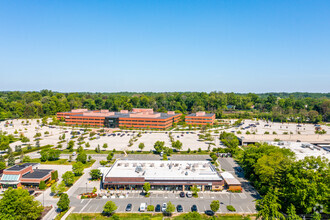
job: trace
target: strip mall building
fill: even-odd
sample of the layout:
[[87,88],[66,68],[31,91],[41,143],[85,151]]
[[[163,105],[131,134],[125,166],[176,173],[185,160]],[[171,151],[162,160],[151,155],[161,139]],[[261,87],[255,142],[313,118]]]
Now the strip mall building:
[[135,108],[130,112],[127,110],[122,110],[119,112],[111,112],[108,110],[98,110],[90,111],[86,109],[76,109],[69,112],[61,112],[57,113],[57,119],[59,120],[64,119],[67,125],[86,125],[98,127],[117,128],[119,127],[124,128],[131,128],[154,129],[158,129],[165,130],[171,128],[173,123],[177,123],[180,119],[181,113],[176,113],[173,111],[169,111],[166,113],[162,113],[154,112],[153,109],[143,109]]
[[145,182],[149,182],[151,186],[151,190],[183,190],[181,191],[189,190],[194,185],[198,187],[201,191],[210,190],[216,191],[217,190],[222,190],[224,185],[224,180],[218,173],[213,165],[208,161],[169,161],[147,160],[117,160],[112,167],[99,167],[103,176],[102,183],[104,189],[121,190],[141,190]]

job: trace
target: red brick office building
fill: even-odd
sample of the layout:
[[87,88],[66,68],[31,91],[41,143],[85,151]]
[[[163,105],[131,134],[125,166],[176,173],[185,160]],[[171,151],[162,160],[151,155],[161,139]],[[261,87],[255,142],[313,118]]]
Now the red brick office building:
[[213,125],[215,120],[215,115],[214,113],[210,113],[208,114],[204,112],[197,112],[195,113],[190,114],[186,116],[185,117],[185,121],[187,124],[196,125],[205,125],[210,124],[208,125]]
[[51,173],[55,170],[45,169],[37,169],[38,163],[25,163],[20,165],[15,165],[11,167],[4,170],[3,171],[3,172],[0,176],[0,187],[2,188],[6,188],[10,187],[15,188],[23,186],[35,187],[39,186],[41,180],[46,182],[51,179]]
[[108,110],[98,110],[90,111],[86,109],[76,109],[69,112],[61,112],[57,113],[57,119],[65,121],[67,125],[85,125],[97,127],[119,128],[130,128],[153,129],[158,129],[165,130],[171,128],[173,123],[178,123],[180,119],[181,114],[173,111],[169,111],[165,113],[154,112],[153,109],[143,109],[135,108],[130,112],[127,110],[122,110],[119,112],[111,112]]

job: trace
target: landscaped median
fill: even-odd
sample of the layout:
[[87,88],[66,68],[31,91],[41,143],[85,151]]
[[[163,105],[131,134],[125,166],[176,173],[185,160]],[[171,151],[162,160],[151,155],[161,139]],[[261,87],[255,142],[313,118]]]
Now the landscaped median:
[[[149,213],[117,213],[113,215],[110,217],[105,216],[100,213],[88,213],[80,214],[76,213],[72,213],[65,219],[68,220],[82,220],[80,219],[89,220],[106,220],[104,219],[113,220],[141,220],[139,219],[148,220],[160,220],[164,219],[164,215],[160,213],[155,214]],[[174,213],[172,217],[165,217],[165,219],[170,220],[188,220],[186,219],[203,220],[209,219],[216,220],[244,220],[255,219],[257,218],[253,215],[244,216],[242,215],[234,214],[228,215],[230,214],[219,215],[211,217],[204,214],[200,214],[195,212],[191,212],[189,213],[179,214],[175,214]]]

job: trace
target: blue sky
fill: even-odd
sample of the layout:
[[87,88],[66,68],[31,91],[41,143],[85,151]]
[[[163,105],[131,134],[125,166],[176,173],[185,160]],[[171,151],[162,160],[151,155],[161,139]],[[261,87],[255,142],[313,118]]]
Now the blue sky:
[[19,1],[0,1],[0,90],[35,90],[48,89],[65,92],[76,91],[107,92],[132,91],[140,92],[147,91],[207,91],[242,92],[270,92],[285,91],[330,92],[330,1],[266,1],[262,0],[258,1],[182,0],[114,1],[91,1],[75,0],[51,1],[43,0]]

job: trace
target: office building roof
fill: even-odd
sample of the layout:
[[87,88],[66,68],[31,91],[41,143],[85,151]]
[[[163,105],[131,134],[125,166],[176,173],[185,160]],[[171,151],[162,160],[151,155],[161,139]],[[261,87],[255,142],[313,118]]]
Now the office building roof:
[[186,116],[187,117],[191,116],[196,117],[211,117],[215,115],[215,113],[210,113],[200,114],[196,113],[192,113]]
[[40,179],[44,177],[49,174],[49,173],[53,171],[49,169],[38,169],[34,170],[34,172],[28,173],[23,175],[22,177],[22,181],[24,181],[24,179]]
[[6,171],[20,171],[30,166],[32,166],[32,167],[36,165],[38,165],[38,163],[26,163],[19,165],[15,165],[11,167],[6,169]]
[[111,168],[110,170],[105,170],[106,172],[105,177],[144,177],[145,181],[152,180],[200,180],[217,181],[221,181],[222,179],[218,174],[213,165],[208,161],[167,161],[141,160],[118,160]]

